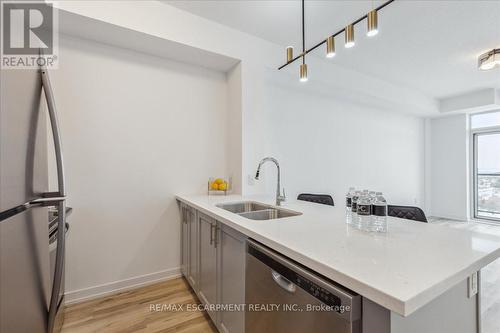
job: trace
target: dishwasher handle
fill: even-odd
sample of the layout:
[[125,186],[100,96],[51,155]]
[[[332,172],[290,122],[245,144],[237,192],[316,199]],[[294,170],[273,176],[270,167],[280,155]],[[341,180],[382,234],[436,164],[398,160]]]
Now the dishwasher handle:
[[273,270],[271,270],[271,274],[274,281],[283,289],[288,292],[292,294],[296,292],[296,286],[290,281],[284,277],[280,274]]

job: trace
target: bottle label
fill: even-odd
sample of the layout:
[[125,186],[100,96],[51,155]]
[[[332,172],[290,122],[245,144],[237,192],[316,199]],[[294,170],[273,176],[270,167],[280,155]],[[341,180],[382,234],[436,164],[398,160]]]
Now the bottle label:
[[383,205],[373,205],[372,208],[372,215],[379,216],[387,216],[387,206]]
[[347,207],[351,207],[352,205],[352,198],[350,197],[346,197],[346,205]]
[[358,215],[371,215],[371,205],[369,204],[358,204],[357,207],[357,211]]
[[353,200],[352,203],[352,207],[351,205],[352,209],[351,208],[352,212],[357,212],[357,202]]

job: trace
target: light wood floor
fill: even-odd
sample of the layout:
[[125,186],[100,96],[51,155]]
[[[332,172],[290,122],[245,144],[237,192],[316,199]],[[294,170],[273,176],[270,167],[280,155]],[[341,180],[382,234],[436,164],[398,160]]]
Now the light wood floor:
[[197,332],[218,332],[204,312],[178,311],[150,311],[150,304],[196,304],[200,302],[182,277],[141,288],[86,302],[68,306],[65,311],[65,317],[62,333],[115,332],[182,332],[186,333]]

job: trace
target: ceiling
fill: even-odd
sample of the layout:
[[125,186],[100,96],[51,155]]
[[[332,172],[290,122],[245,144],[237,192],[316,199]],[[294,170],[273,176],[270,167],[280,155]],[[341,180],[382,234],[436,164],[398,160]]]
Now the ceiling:
[[[500,0],[482,1],[475,0],[435,1],[398,0],[379,12],[379,34],[372,38],[365,37],[366,22],[356,25],[356,47],[346,50],[342,45],[343,34],[336,38],[337,56],[330,61],[338,65],[418,90],[433,98],[444,98],[485,88],[500,88],[500,69],[483,72],[477,70],[477,55],[500,45]],[[301,50],[301,3],[297,0],[164,0],[168,4],[283,46],[293,45],[296,50]],[[380,5],[384,1],[344,0],[305,0],[306,47],[313,45],[369,11],[372,7]],[[313,53],[322,57],[325,48],[320,48]]]

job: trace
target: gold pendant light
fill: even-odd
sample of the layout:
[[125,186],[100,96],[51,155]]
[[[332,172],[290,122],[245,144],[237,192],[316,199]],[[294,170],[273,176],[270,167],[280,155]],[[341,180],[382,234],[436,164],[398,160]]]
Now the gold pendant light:
[[373,10],[368,13],[367,18],[367,36],[370,37],[374,36],[378,34],[378,17],[377,10]]
[[354,45],[355,47],[354,32],[354,26],[351,24],[345,28],[345,47],[348,48],[352,48]]
[[306,82],[308,81],[307,72],[307,64],[304,63],[300,65],[300,82]]
[[287,58],[287,63],[291,62],[293,59],[293,48],[294,47],[290,46],[289,47],[288,46],[286,50]]
[[331,36],[327,38],[326,43],[327,49],[326,53],[326,57],[331,58],[335,56],[335,41],[334,36]]
[[307,72],[307,65],[305,62],[305,0],[302,0],[302,52],[302,60],[303,62],[300,67],[300,82],[306,82],[308,81]]

